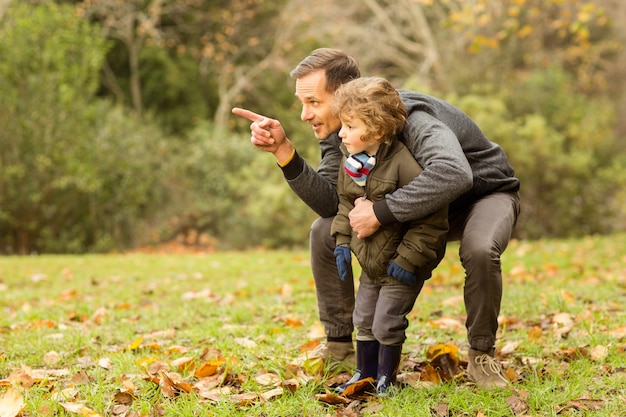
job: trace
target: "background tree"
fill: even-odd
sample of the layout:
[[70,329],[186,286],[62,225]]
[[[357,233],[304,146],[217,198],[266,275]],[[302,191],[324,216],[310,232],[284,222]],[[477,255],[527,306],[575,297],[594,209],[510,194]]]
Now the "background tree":
[[74,8],[47,3],[35,7],[16,3],[7,10],[0,27],[0,115],[0,190],[0,249],[14,253],[49,252],[81,252],[93,250],[104,250],[131,245],[140,233],[141,225],[149,220],[160,198],[158,181],[161,164],[156,158],[168,152],[160,152],[161,134],[149,124],[142,125],[105,101],[95,99],[100,70],[108,45],[97,28],[77,17]]
[[[291,140],[313,166],[320,154],[309,127],[298,119],[299,108],[288,73],[307,53],[319,46],[339,47],[359,59],[364,74],[386,76],[398,87],[416,89],[450,100],[475,118],[491,139],[505,147],[522,182],[523,214],[517,229],[518,237],[567,236],[626,229],[626,163],[624,79],[626,30],[616,23],[626,12],[622,1],[526,0],[370,0],[339,2],[321,0],[313,10],[304,0],[157,0],[120,2],[115,0],[23,0],[34,12],[29,14],[9,0],[0,0],[0,89],[0,120],[6,128],[0,132],[0,251],[89,251],[122,248],[181,235],[192,243],[209,241],[223,248],[304,245],[313,213],[290,193],[271,157],[250,147],[248,124],[230,115],[232,105],[248,107],[281,120]],[[39,6],[52,16],[54,24],[41,18]]]

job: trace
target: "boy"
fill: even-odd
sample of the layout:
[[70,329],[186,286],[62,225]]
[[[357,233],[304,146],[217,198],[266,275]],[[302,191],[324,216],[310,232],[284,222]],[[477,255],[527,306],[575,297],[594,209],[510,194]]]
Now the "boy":
[[340,86],[335,93],[333,110],[342,123],[339,133],[344,160],[338,178],[339,211],[331,226],[331,233],[336,243],[335,254],[341,280],[351,279],[351,250],[355,254],[365,274],[361,276],[353,318],[357,331],[356,362],[357,370],[351,379],[336,390],[341,393],[351,384],[369,377],[376,378],[376,392],[383,397],[395,380],[408,325],[407,315],[412,309],[425,281],[443,257],[448,228],[447,207],[421,218],[407,223],[397,223],[382,227],[369,238],[359,239],[351,227],[348,216],[358,198],[366,198],[374,202],[382,200],[385,196],[413,180],[422,170],[409,150],[397,139],[406,122],[407,112],[398,92],[387,80],[377,77],[367,77],[354,80]]

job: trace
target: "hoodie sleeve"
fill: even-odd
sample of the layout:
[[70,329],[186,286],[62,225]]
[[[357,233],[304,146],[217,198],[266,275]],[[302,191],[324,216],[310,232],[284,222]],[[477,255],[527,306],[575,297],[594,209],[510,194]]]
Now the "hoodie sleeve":
[[423,110],[410,113],[403,135],[403,140],[418,162],[423,168],[423,172],[408,184],[387,195],[385,199],[374,203],[374,211],[381,224],[385,225],[397,222],[406,222],[421,218],[447,206],[458,197],[471,189],[473,182],[470,165],[465,156],[457,137],[445,124]]
[[337,215],[335,216],[331,225],[331,235],[335,237],[337,247],[338,245],[349,245],[352,237],[352,229],[349,223],[349,213],[353,207],[353,203],[345,191],[344,185],[344,181],[346,181],[346,176],[340,172],[338,175],[338,183],[337,187],[339,199],[339,206]]
[[342,157],[340,146],[341,141],[337,135],[333,134],[328,139],[320,141],[321,159],[316,172],[297,152],[291,162],[282,168],[285,179],[289,185],[299,198],[321,217],[332,217],[337,214],[338,206],[338,198],[336,188],[339,169]]

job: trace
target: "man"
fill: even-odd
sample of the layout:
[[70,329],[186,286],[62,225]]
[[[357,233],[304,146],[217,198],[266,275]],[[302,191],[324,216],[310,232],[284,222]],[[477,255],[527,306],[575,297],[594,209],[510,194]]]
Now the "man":
[[[503,387],[507,384],[495,355],[495,344],[502,293],[502,282],[500,258],[507,246],[519,213],[519,183],[502,149],[488,140],[471,119],[457,108],[443,101],[417,92],[399,91],[409,114],[402,138],[424,171],[411,182],[374,204],[368,200],[358,200],[349,215],[350,224],[361,240],[372,235],[381,225],[417,219],[449,205],[450,240],[460,240],[460,258],[466,272],[464,297],[467,314],[466,328],[470,347],[468,373],[480,388]],[[339,132],[342,123],[332,111],[333,95],[338,86],[360,76],[359,66],[354,59],[335,49],[322,48],[314,51],[290,73],[296,81],[296,96],[302,104],[301,119],[310,124],[316,137],[320,140],[321,160],[316,171],[299,155],[287,137],[279,121],[239,108],[233,109],[233,113],[251,121],[252,145],[273,154],[289,185],[300,198],[320,216],[311,226],[310,241],[312,270],[316,286],[320,319],[326,330],[325,354],[340,362],[353,358],[352,315],[354,307],[354,279],[339,280],[334,252],[335,243],[330,234],[330,227],[338,205],[336,186],[341,158]]]

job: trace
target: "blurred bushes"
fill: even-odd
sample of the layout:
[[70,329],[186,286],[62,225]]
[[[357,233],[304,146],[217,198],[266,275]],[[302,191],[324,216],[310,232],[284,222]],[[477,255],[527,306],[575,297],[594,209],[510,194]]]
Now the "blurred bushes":
[[[272,157],[251,147],[246,123],[233,119],[230,128],[239,128],[242,134],[220,131],[209,121],[208,107],[216,106],[214,94],[209,94],[186,80],[197,80],[197,67],[187,58],[175,61],[162,50],[147,47],[143,53],[145,114],[138,118],[120,100],[115,104],[98,95],[102,65],[111,48],[96,26],[78,18],[73,7],[46,2],[36,7],[15,3],[1,16],[0,26],[0,253],[76,253],[120,250],[177,239],[192,245],[206,243],[206,238],[219,249],[298,247],[306,246],[309,227],[315,215],[290,191]],[[482,81],[460,95],[445,97],[471,115],[490,138],[504,147],[522,183],[522,214],[516,233],[521,238],[560,237],[612,232],[626,229],[626,153],[612,131],[617,116],[613,105],[604,98],[580,93],[565,71],[555,67],[530,72],[523,82],[500,86]],[[256,96],[240,97],[237,102],[282,120],[289,136],[313,166],[319,157],[317,142],[306,125],[298,121],[299,110],[293,98],[293,82],[282,73],[262,78],[255,86]]]
[[623,191],[626,187],[626,155],[614,136],[615,109],[605,99],[586,97],[572,89],[567,74],[557,68],[532,74],[525,83],[500,92],[483,95],[474,94],[450,99],[474,118],[491,140],[500,144],[505,150],[521,181],[522,213],[516,234],[525,238],[556,237],[573,237],[587,234],[606,233],[622,230],[626,227],[623,208],[626,204]]

